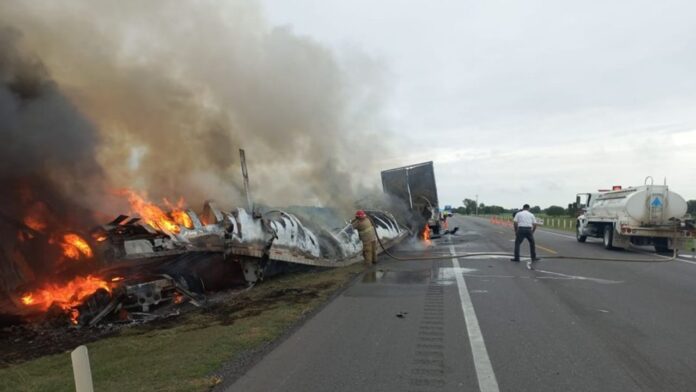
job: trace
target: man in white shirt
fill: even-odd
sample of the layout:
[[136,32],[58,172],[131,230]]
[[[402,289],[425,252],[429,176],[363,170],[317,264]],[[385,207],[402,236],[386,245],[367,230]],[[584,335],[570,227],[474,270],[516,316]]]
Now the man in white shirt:
[[522,211],[517,212],[514,217],[513,220],[514,229],[516,234],[514,252],[514,257],[511,261],[516,262],[520,262],[519,255],[520,245],[524,239],[527,239],[529,243],[531,260],[527,264],[527,269],[533,269],[532,264],[539,260],[536,256],[535,243],[533,235],[537,227],[537,222],[535,216],[529,211],[530,205],[525,204]]

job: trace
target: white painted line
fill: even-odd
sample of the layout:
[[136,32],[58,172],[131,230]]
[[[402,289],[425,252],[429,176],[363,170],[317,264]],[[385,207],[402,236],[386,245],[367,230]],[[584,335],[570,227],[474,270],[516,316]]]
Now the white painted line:
[[[549,234],[561,237],[575,240],[576,238],[575,236],[563,234],[545,230],[543,229],[538,229],[537,232],[546,233],[544,234]],[[680,261],[687,263],[696,265],[696,261],[687,260],[682,257],[691,257],[689,256],[678,256],[675,260]],[[670,257],[659,255],[656,256],[666,259],[671,259],[671,257]],[[652,255],[651,254],[647,252],[640,251],[637,253],[643,253],[648,255]],[[509,241],[514,242],[514,239]],[[548,257],[551,258],[553,257]]]
[[[542,230],[538,230],[538,232],[540,232],[557,236],[566,238],[575,239],[576,239],[574,236],[566,235],[558,233]],[[696,261],[687,260],[681,257],[686,257],[684,256],[678,256],[675,260],[680,261],[687,263],[696,265]],[[638,252],[636,253],[640,253],[653,256],[651,255],[654,255],[651,253],[636,249],[632,249],[632,250]],[[671,259],[672,257],[654,254],[661,258],[667,259]]]
[[[670,256],[666,256],[658,254],[654,254],[649,252],[638,249],[633,249],[635,252],[647,255],[652,255],[668,260],[673,258]],[[681,261],[687,263],[696,265],[695,261],[686,260],[680,257],[685,257],[683,256],[677,256],[676,261]]]
[[[539,269],[535,269],[535,271],[542,273],[553,275],[560,277],[564,279],[575,280],[580,280],[598,282],[596,283],[614,284],[623,283],[623,281],[619,281],[597,278],[587,277],[583,276],[569,275],[557,272],[543,270]],[[539,277],[536,279],[541,279],[545,277]]]
[[687,263],[696,265],[696,261],[687,260],[686,258],[691,258],[696,260],[696,255],[690,255],[686,254],[688,255],[679,255],[677,258],[677,260]]
[[553,235],[561,237],[573,239],[575,240],[576,238],[575,236],[567,235],[549,231],[543,230],[536,230],[539,232]]
[[[471,300],[465,280],[462,274],[458,272],[456,279],[462,309],[466,325],[479,386],[480,392],[499,392],[499,388],[488,354],[472,301]],[[453,267],[457,269],[461,268],[458,259],[454,257],[452,259]],[[456,255],[453,244],[448,247],[452,256]]]

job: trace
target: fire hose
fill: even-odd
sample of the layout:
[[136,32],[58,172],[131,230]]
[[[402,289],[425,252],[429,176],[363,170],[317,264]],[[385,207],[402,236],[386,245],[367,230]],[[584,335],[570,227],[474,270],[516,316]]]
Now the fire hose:
[[[463,258],[471,258],[479,256],[501,256],[514,257],[513,253],[505,252],[471,252],[454,254],[443,256],[438,255],[436,256],[414,257],[403,258],[392,254],[382,242],[374,222],[368,214],[367,216],[371,223],[378,242],[386,255],[393,259],[400,261],[427,260],[450,260],[454,258],[460,259]],[[558,255],[550,257],[543,257],[537,259],[556,259],[575,260],[598,261],[626,262],[647,263],[660,263],[674,261],[677,257],[678,250],[674,247],[672,257],[666,258],[666,256],[661,258],[647,259],[638,260],[632,259],[597,257],[573,256]]]

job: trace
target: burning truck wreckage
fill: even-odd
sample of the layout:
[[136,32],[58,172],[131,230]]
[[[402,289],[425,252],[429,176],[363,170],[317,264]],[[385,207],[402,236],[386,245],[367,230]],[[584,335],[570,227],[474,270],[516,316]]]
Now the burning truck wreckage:
[[[2,249],[4,285],[7,295],[0,320],[5,326],[22,323],[47,323],[89,327],[104,323],[137,323],[157,318],[157,309],[187,302],[200,308],[206,305],[206,295],[234,287],[252,286],[266,277],[304,267],[343,267],[362,260],[362,246],[357,233],[348,222],[342,228],[328,229],[290,213],[279,210],[257,211],[250,212],[242,208],[222,212],[213,202],[206,202],[200,214],[183,207],[183,199],[176,207],[167,202],[167,211],[136,193],[128,190],[128,198],[135,216],[122,215],[83,234],[71,231],[50,232],[48,224],[35,211],[20,222],[2,215],[3,225],[16,230],[15,246]],[[388,248],[408,236],[409,232],[391,213],[380,211],[367,211],[384,246]],[[50,275],[35,279],[29,260],[33,257],[52,257],[60,261]]]
[[[60,26],[55,20],[40,22],[49,12],[17,2],[18,10],[5,9],[7,28],[0,29],[0,128],[4,138],[0,146],[0,309],[0,344],[4,346],[0,367],[12,361],[13,355],[33,350],[40,356],[60,349],[64,337],[164,319],[197,307],[207,308],[271,276],[299,269],[344,267],[362,261],[362,245],[357,231],[335,210],[252,208],[243,156],[239,162],[229,150],[244,143],[264,154],[259,183],[269,186],[260,201],[271,205],[302,204],[308,199],[326,206],[348,206],[357,200],[357,189],[369,189],[367,182],[353,181],[361,170],[368,170],[370,154],[356,156],[350,149],[354,141],[373,134],[351,120],[354,105],[345,95],[342,76],[329,52],[283,31],[263,35],[246,22],[260,19],[239,13],[252,36],[267,39],[258,45],[232,45],[242,50],[215,50],[214,69],[227,70],[224,84],[212,75],[204,61],[187,62],[198,56],[184,55],[179,69],[146,47],[132,49],[153,55],[149,64],[136,64],[111,55],[121,50],[105,50],[102,56],[77,56],[55,51],[55,57],[42,51],[42,29],[29,26]],[[359,204],[375,208],[367,212],[381,241],[377,251],[388,249],[428,225],[414,213],[424,198],[413,195],[413,199]],[[218,207],[210,198],[229,204],[242,199],[242,185],[227,176],[242,165],[247,199],[240,208]],[[150,32],[183,54],[175,33],[158,29]],[[293,44],[298,53],[318,58],[283,63]],[[181,194],[195,201],[194,211],[183,201],[170,203],[161,197]],[[128,18],[117,18],[122,29],[107,29],[111,32],[133,32]],[[238,25],[225,18],[224,27],[237,35]],[[60,28],[62,38],[49,47],[74,41],[63,36],[69,29]],[[56,340],[34,338],[43,333],[55,335]],[[197,38],[189,43],[198,52],[201,41]],[[73,9],[68,16],[89,19]],[[316,84],[316,74],[331,76]],[[438,201],[428,196],[428,206],[435,207]],[[261,64],[245,60],[258,55]],[[210,40],[219,42],[217,28]],[[113,43],[126,42],[115,35]],[[223,14],[214,9],[214,19]]]

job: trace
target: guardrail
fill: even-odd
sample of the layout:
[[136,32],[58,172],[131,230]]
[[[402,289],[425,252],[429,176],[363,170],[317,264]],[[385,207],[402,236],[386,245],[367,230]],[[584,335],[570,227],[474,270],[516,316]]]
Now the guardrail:
[[544,227],[568,231],[575,231],[576,223],[576,219],[568,217],[549,217],[545,218],[541,218],[543,222],[542,226]]

